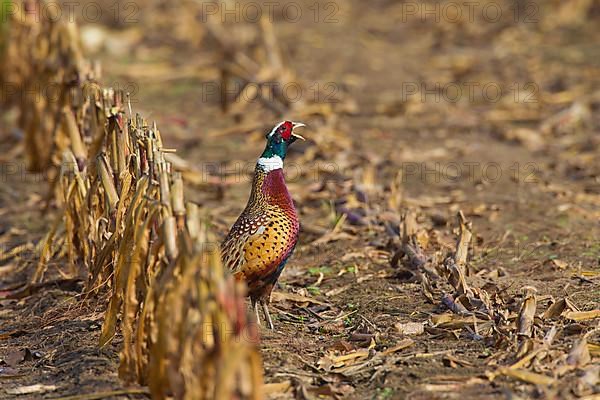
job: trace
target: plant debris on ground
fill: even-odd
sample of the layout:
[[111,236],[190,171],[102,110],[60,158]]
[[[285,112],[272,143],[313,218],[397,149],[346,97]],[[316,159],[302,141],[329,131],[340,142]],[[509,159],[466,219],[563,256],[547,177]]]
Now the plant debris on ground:
[[[157,121],[164,149],[179,149],[163,156],[185,183],[185,199],[196,204],[219,241],[246,203],[252,169],[267,128],[284,117],[308,123],[307,142],[294,148],[286,160],[287,182],[298,209],[302,226],[299,244],[273,293],[272,309],[277,331],[259,331],[266,398],[412,398],[596,398],[600,393],[600,195],[598,153],[600,149],[600,76],[597,44],[600,13],[594,1],[527,3],[497,1],[502,14],[492,20],[477,8],[472,19],[434,18],[408,12],[410,3],[344,1],[314,17],[310,2],[298,2],[305,12],[300,23],[281,17],[259,23],[208,20],[194,1],[170,8],[160,1],[140,0],[135,24],[81,21],[79,35],[86,51],[102,62],[102,82],[125,82],[133,109]],[[65,184],[76,185],[77,174],[55,168],[41,174],[28,172],[24,164],[32,148],[41,153],[28,166],[61,165],[64,149],[75,147],[67,118],[51,153],[35,132],[52,132],[64,108],[35,103],[28,114],[4,113],[0,130],[3,185],[0,190],[0,395],[9,398],[57,398],[85,393],[127,398],[147,398],[149,390],[119,379],[120,353],[133,355],[126,329],[102,331],[109,301],[93,292],[97,285],[112,281],[110,262],[91,286],[79,273],[78,253],[62,244],[43,250],[50,234],[63,241],[70,224],[59,227]],[[294,81],[304,87],[302,102],[293,102],[273,89]],[[173,287],[164,286],[154,305],[182,307]],[[168,273],[211,284],[186,267],[187,260]],[[187,325],[180,315],[170,315],[173,326],[195,328],[192,310]],[[22,75],[2,78],[20,85],[33,72],[17,69]],[[71,76],[46,65],[48,80]],[[256,97],[254,82],[276,82]],[[106,217],[95,232],[115,232]],[[174,367],[189,362],[177,348]],[[167,248],[157,242],[157,253],[168,263]],[[139,285],[134,300],[143,298],[145,285]],[[115,167],[109,157],[93,164]],[[40,125],[37,116],[47,112],[47,126]],[[187,379],[174,373],[168,377],[175,383]],[[3,62],[0,72],[16,71]],[[100,336],[113,339],[100,348]],[[334,23],[323,20],[332,9]],[[251,393],[249,386],[241,386],[238,393]],[[227,101],[218,94],[227,85]]]

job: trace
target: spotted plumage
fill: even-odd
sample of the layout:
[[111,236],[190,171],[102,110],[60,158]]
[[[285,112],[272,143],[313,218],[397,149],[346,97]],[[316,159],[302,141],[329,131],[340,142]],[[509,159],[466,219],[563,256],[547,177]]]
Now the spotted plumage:
[[299,222],[293,201],[287,189],[282,168],[284,159],[287,153],[288,146],[301,136],[294,133],[293,128],[304,125],[285,121],[277,125],[266,135],[267,145],[257,163],[249,200],[244,210],[232,227],[221,246],[223,262],[232,272],[237,279],[243,280],[247,283],[249,295],[256,312],[256,303],[261,304],[270,327],[273,328],[267,305],[273,288],[287,261],[292,254],[298,240]]

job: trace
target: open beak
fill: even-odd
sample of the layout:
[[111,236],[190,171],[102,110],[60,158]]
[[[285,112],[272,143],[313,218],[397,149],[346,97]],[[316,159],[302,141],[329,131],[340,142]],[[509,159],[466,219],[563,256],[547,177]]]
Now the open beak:
[[300,139],[304,141],[306,140],[304,137],[294,132],[294,129],[300,127],[305,127],[307,126],[303,123],[297,122],[292,122],[292,137],[297,138],[295,139]]

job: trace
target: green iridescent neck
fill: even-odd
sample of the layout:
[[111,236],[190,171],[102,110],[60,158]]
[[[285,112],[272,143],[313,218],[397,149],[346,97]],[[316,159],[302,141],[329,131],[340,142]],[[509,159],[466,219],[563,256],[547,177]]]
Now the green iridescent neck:
[[287,144],[283,141],[281,139],[277,140],[269,137],[265,149],[261,155],[257,162],[257,168],[258,168],[267,173],[271,171],[283,168],[283,161],[285,158],[287,151]]
[[283,160],[287,153],[287,145],[283,140],[278,143],[274,141],[271,137],[267,142],[265,149],[261,155],[261,158],[271,158],[277,156]]

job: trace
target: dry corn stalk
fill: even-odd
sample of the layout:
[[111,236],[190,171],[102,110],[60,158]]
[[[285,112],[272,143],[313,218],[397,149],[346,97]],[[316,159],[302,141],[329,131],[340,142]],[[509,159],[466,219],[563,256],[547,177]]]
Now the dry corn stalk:
[[[258,99],[263,106],[277,115],[282,115],[288,113],[290,109],[298,108],[304,105],[304,99],[295,103],[285,96],[284,90],[290,83],[300,87],[304,84],[299,81],[294,72],[284,64],[280,49],[275,35],[273,25],[269,18],[264,16],[260,19],[258,32],[248,35],[248,31],[244,31],[244,39],[238,40],[231,34],[232,30],[228,27],[217,17],[221,13],[215,13],[206,16],[206,30],[215,40],[219,47],[220,53],[219,67],[221,71],[221,104],[224,111],[228,111],[235,115],[243,113],[248,104],[250,99]],[[235,88],[234,100],[230,104],[228,94],[232,91],[230,87],[233,82],[242,82],[240,86]],[[225,5],[214,1],[215,10]],[[248,30],[255,29],[252,24]]]
[[534,287],[528,286],[523,289],[524,295],[524,299],[519,313],[518,326],[518,335],[520,335],[528,337],[532,337],[533,330],[534,324],[534,319],[537,305],[537,301],[536,296],[537,291]]
[[[154,398],[228,399],[233,397],[257,399],[261,397],[262,374],[256,329],[247,323],[243,290],[221,266],[218,246],[198,223],[198,208],[184,202],[182,175],[173,172],[163,153],[160,132],[137,115],[134,119],[126,118],[114,101],[118,96],[105,90],[100,104],[108,104],[106,122],[95,134],[100,144],[91,144],[85,151],[90,159],[80,164],[72,151],[65,151],[57,187],[65,206],[63,215],[56,225],[64,225],[66,239],[63,244],[73,273],[88,273],[88,290],[96,291],[105,281],[110,288],[110,299],[101,334],[100,345],[108,343],[121,328],[125,346],[121,353],[120,374],[124,379],[150,385]],[[55,226],[49,236],[35,279],[40,281],[45,269],[45,263],[52,255]]]
[[3,48],[4,61],[0,77],[5,93],[3,100],[9,105],[16,106],[19,111],[19,127],[24,131],[28,167],[35,171],[42,171],[53,165],[58,165],[63,151],[70,148],[78,159],[85,158],[83,143],[79,130],[84,127],[74,124],[74,115],[84,111],[86,92],[95,87],[94,80],[97,73],[83,58],[76,25],[73,21],[58,18],[52,13],[57,11],[57,7],[45,7],[42,0],[33,1],[14,1],[6,4],[7,15],[2,16],[10,26],[6,33]]
[[[104,90],[98,111],[105,112],[105,124],[93,135],[96,139],[84,150],[89,159],[80,164],[71,150],[65,152],[57,187],[65,205],[61,221],[65,228],[65,251],[73,271],[88,273],[88,290],[95,291],[106,281],[111,290],[109,304],[100,338],[101,345],[108,343],[120,329],[124,339],[121,361],[120,374],[124,379],[150,385],[153,397],[159,399],[168,397],[203,399],[236,397],[257,399],[261,397],[262,372],[255,328],[247,324],[243,291],[221,267],[218,247],[198,224],[198,209],[192,205],[185,206],[183,181],[165,160],[160,132],[140,117],[126,118],[118,105],[119,96]],[[36,276],[40,280],[46,265],[41,262]]]
[[153,397],[159,399],[171,396],[178,398],[202,399],[261,398],[262,369],[257,346],[257,333],[255,325],[248,325],[242,287],[222,267],[217,245],[202,227],[200,233],[195,239],[187,229],[181,236],[179,257],[163,273],[156,276],[144,301],[144,307],[138,323],[138,341],[122,353],[121,376],[127,379],[134,379],[137,375],[145,378],[138,383],[149,384]]
[[[87,276],[87,290],[92,293],[107,291],[110,299],[100,338],[101,344],[107,343],[120,331],[123,336],[120,373],[124,379],[151,384],[152,396],[157,399],[169,397],[195,399],[261,398],[262,373],[256,328],[247,323],[244,291],[221,266],[218,248],[198,222],[198,209],[192,205],[185,206],[183,181],[166,160],[160,133],[155,124],[150,124],[138,115],[127,118],[124,111],[124,94],[90,84],[93,73],[82,58],[74,24],[39,16],[39,23],[24,15],[17,15],[11,25],[6,51],[13,63],[2,67],[2,82],[14,82],[19,92],[28,94],[13,103],[21,111],[20,122],[25,134],[30,167],[40,170],[54,164],[60,167],[51,192],[63,211],[41,245],[41,256],[31,283],[41,282],[50,259],[65,256],[71,275]],[[58,91],[53,102],[42,92],[52,83]]]

